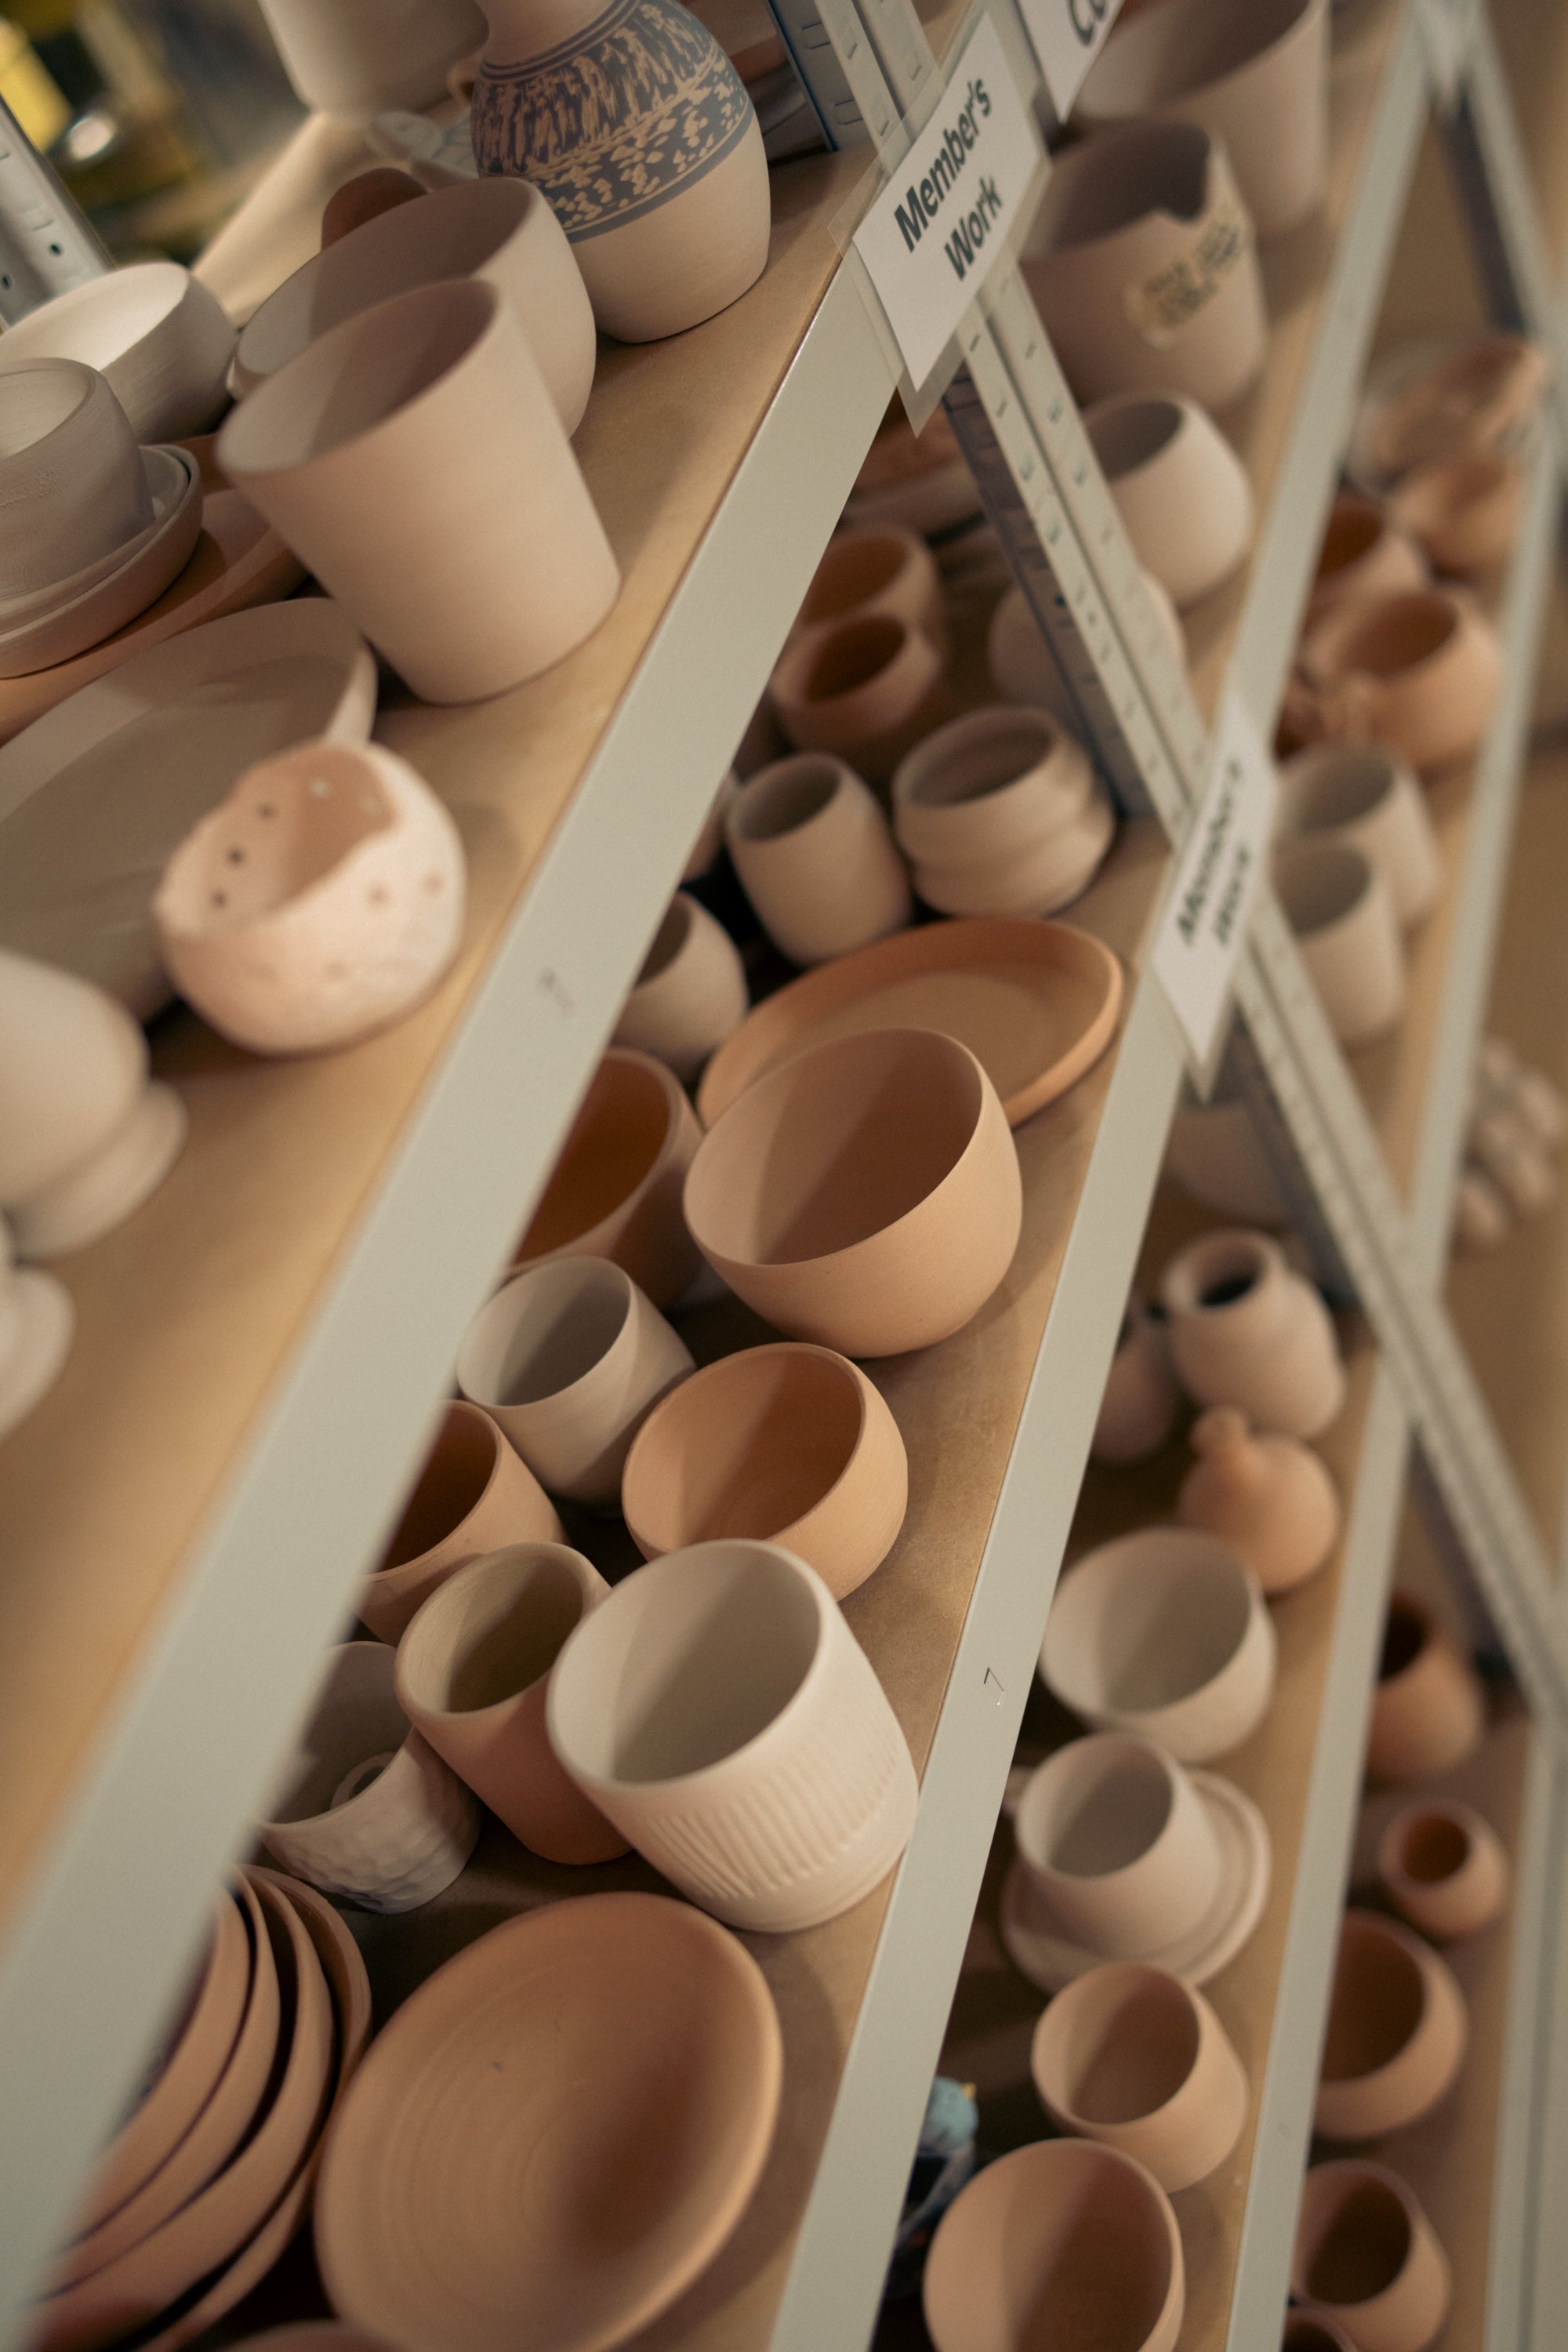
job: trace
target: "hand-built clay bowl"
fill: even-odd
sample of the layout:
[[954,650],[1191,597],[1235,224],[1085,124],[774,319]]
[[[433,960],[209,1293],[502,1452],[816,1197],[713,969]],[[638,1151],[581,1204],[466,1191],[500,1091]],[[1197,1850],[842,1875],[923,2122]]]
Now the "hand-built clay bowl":
[[1387,1826],[1378,1847],[1377,1872],[1382,1890],[1410,1925],[1426,1936],[1447,1941],[1477,1932],[1497,1917],[1507,1900],[1510,1865],[1491,1825],[1470,1807],[1447,1800],[1417,1801],[1402,1808]]
[[773,707],[786,735],[798,750],[827,751],[847,761],[858,774],[873,782],[885,781],[913,745],[950,715],[952,706],[941,653],[925,632],[886,611],[830,623],[787,646],[769,681]]
[[1395,907],[1381,873],[1363,848],[1332,839],[1313,838],[1285,840],[1276,851],[1274,878],[1280,906],[1329,1025],[1341,1044],[1352,1050],[1385,1035],[1401,1020],[1405,1000],[1405,964]]
[[85,570],[117,556],[153,521],[153,499],[135,436],[101,376],[74,362],[39,358],[0,367],[0,594],[8,602],[47,594]]
[[1054,1997],[1037,2024],[1031,2048],[1031,2073],[1042,2104],[1058,2129],[1112,2147],[1143,2165],[1168,2192],[1188,2187],[1215,2170],[1235,2148],[1250,2105],[1248,2078],[1219,2020],[1201,1992],[1164,1970],[1132,1963],[1109,1963],[1077,1979]]
[[1312,626],[1332,604],[1361,599],[1395,595],[1426,588],[1431,580],[1426,562],[1414,540],[1392,521],[1381,500],[1347,492],[1337,498],[1331,509],[1306,615],[1306,625]]
[[1174,2352],[1184,2312],[1184,2273],[1181,2233],[1167,2195],[1143,2166],[1115,2150],[1086,2140],[1064,2139],[1026,2145],[988,2165],[959,2193],[938,2227],[924,2269],[921,2303],[935,2352],[1043,2352],[1044,2347],[1072,2343],[1098,2352]]
[[1195,604],[1233,574],[1247,557],[1253,537],[1254,504],[1248,478],[1235,451],[1197,404],[1169,395],[1129,394],[1097,402],[1085,415],[1084,425],[1140,565],[1164,586],[1178,609]]
[[395,1643],[429,1593],[466,1562],[512,1543],[564,1541],[559,1517],[533,1475],[507,1441],[494,1419],[477,1406],[460,1400],[446,1406],[441,1429],[380,1565],[361,1587],[354,1604],[359,1618],[379,1640]]
[[676,1078],[663,1064],[645,1055],[614,1047],[601,1061],[514,1257],[517,1267],[563,1255],[605,1257],[624,1269],[658,1308],[672,1305],[700,1270],[700,1255],[683,1222],[681,1188],[701,1139],[701,1130]]
[[1314,2115],[1315,2130],[1328,2139],[1354,2143],[1382,2137],[1418,2121],[1446,2095],[1461,2070],[1468,2041],[1468,2017],[1462,1992],[1445,1961],[1409,1929],[1370,1911],[1350,1910],[1342,1922]]
[[1451,2300],[1451,2273],[1447,2257],[1414,2193],[1395,2171],[1365,2159],[1347,2158],[1313,2166],[1306,2173],[1291,2269],[1290,2291],[1338,2320],[1360,2352],[1426,2352],[1443,2327]]
[[742,1024],[750,1003],[742,957],[727,931],[700,902],[683,890],[672,899],[618,1018],[612,1043],[652,1055],[667,1064],[684,1086],[694,1083],[710,1055]]
[[1398,1782],[1425,1780],[1454,1768],[1476,1749],[1485,1727],[1486,1710],[1480,1685],[1456,1642],[1426,1604],[1413,1593],[1396,1589],[1391,1595],[1368,1736],[1367,1766],[1380,1779]]
[[933,555],[913,530],[889,526],[841,530],[828,543],[791,630],[792,638],[806,635],[841,619],[887,614],[924,633],[942,653],[946,651],[947,638],[940,576]]
[[928,736],[901,761],[893,780],[894,824],[900,845],[913,861],[916,888],[926,903],[955,916],[1006,918],[1048,915],[1081,895],[1102,861],[1116,831],[1115,809],[1080,744],[1045,714],[995,706],[969,713]]
[[1001,1105],[978,1060],[960,1043],[929,1030],[869,1030],[813,1047],[755,1082],[710,1129],[691,1165],[683,1196],[688,1225],[705,1255],[732,1290],[784,1332],[856,1355],[887,1355],[933,1343],[966,1324],[1004,1279],[1021,1228],[1022,1191],[1017,1155]]
[[1413,773],[1385,746],[1361,744],[1317,747],[1299,753],[1282,770],[1284,806],[1281,832],[1296,838],[1332,842],[1361,850],[1381,877],[1401,927],[1418,923],[1430,909],[1440,885],[1441,869],[1435,836],[1424,797]]
[[226,384],[236,333],[217,301],[203,284],[174,261],[162,260],[133,264],[88,280],[48,301],[6,330],[5,360],[51,356],[79,361],[102,373],[141,444],[161,443],[207,431],[226,404]]
[[708,1539],[739,1537],[773,1541],[807,1561],[839,1600],[858,1586],[886,1557],[901,1526],[907,1503],[908,1465],[898,1426],[880,1394],[856,1365],[825,1348],[784,1342],[728,1356],[693,1374],[656,1408],[633,1444],[623,1475],[622,1507],[629,1531],[647,1559]]
[[597,2352],[631,2336],[675,2300],[727,2241],[750,2200],[772,2140],[783,2075],[778,2018],[760,1969],[737,1940],[689,1906],[643,1894],[605,1894],[552,1905],[497,1927],[444,1966],[405,2001],[372,2047],[329,2132],[315,2204],[316,2250],[333,2305],[348,2321],[416,2352]]

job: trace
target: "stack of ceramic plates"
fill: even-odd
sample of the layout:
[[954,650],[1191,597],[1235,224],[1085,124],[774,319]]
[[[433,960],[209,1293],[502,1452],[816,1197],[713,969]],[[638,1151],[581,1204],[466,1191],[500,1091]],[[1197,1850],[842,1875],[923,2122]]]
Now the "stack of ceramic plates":
[[0,677],[20,677],[69,660],[116,633],[151,606],[184,570],[195,547],[203,519],[204,495],[199,466],[189,451],[173,445],[144,446],[140,454],[153,519],[110,554],[47,587],[0,604]]
[[231,2308],[269,2268],[305,2217],[322,2131],[363,2049],[370,2025],[369,1981],[352,1937],[329,1904],[312,1890],[268,1870],[247,1870],[220,1901],[208,1953],[180,2021],[139,2101],[99,2167],[80,2233],[66,2251],[37,2315],[37,2352],[81,2352],[156,2326],[142,2352],[172,2352]]

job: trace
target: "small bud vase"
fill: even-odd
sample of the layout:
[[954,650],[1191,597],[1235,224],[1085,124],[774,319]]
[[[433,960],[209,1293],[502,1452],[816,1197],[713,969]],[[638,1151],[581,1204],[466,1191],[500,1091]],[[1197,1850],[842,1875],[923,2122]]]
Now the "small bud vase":
[[1178,1500],[1178,1515],[1184,1525],[1213,1534],[1229,1545],[1257,1577],[1266,1594],[1289,1591],[1327,1564],[1342,1523],[1339,1496],[1327,1468],[1316,1453],[1289,1436],[1253,1432],[1241,1411],[1222,1405],[1204,1413],[1192,1428],[1191,1442],[1198,1458],[1184,1479]]

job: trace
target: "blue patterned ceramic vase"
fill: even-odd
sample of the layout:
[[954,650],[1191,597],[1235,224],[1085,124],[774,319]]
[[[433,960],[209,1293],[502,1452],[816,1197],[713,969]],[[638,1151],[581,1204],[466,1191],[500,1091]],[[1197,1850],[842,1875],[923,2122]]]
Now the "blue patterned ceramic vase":
[[626,341],[648,341],[679,332],[730,305],[755,281],[766,263],[770,221],[767,169],[758,123],[735,68],[703,24],[672,0],[485,0],[491,34],[474,91],[471,136],[480,172],[524,175],[542,188],[566,230],[601,329]]

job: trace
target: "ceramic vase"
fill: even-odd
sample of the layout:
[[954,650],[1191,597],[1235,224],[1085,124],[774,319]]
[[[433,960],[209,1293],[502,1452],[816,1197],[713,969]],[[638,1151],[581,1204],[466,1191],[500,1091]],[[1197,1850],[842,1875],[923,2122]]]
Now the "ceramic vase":
[[483,37],[483,20],[473,0],[262,0],[263,12],[293,88],[307,106],[330,113],[370,115],[392,109],[422,109],[445,96],[447,68]]
[[75,362],[100,373],[110,394],[124,412],[136,442],[145,445],[182,439],[209,431],[227,404],[226,384],[236,333],[221,306],[205,286],[178,263],[163,259],[136,263],[89,278],[43,304],[9,328],[5,362],[48,358]]
[[769,680],[772,706],[786,736],[800,750],[829,752],[849,762],[858,775],[878,782],[888,780],[905,753],[950,715],[953,707],[941,653],[928,635],[890,614],[881,613],[832,623],[787,646]]
[[136,440],[122,410],[100,375],[78,362],[47,357],[11,360],[9,355],[0,375],[0,596],[6,604],[38,594],[113,556],[153,521],[153,505]]
[[1449,767],[1474,753],[1490,720],[1501,688],[1502,661],[1495,633],[1468,595],[1461,591],[1436,588],[1374,601],[1336,604],[1306,634],[1286,701],[1286,724],[1303,743],[1320,740],[1383,742],[1424,775]]
[[1141,566],[1161,582],[1179,609],[1194,604],[1229,578],[1245,560],[1253,541],[1254,510],[1250,483],[1237,454],[1203,409],[1191,401],[1167,395],[1125,394],[1096,403],[1082,419],[1114,503]]
[[1373,1043],[1398,1024],[1405,1005],[1405,963],[1394,906],[1381,874],[1363,849],[1333,840],[1285,841],[1275,855],[1274,882],[1282,909],[1329,1026],[1342,1045],[1352,1049]]
[[1463,2063],[1468,2040],[1468,2014],[1459,1987],[1444,1960],[1409,1929],[1373,1912],[1350,1910],[1342,1922],[1314,2114],[1314,2128],[1324,2137],[1343,2142],[1365,2141],[1404,2128],[1427,2114],[1450,2090]]
[[912,861],[916,888],[926,902],[943,912],[969,916],[1030,916],[1055,913],[1082,893],[1103,860],[1115,834],[1115,810],[1082,745],[1045,714],[994,706],[976,709],[936,730],[901,761],[893,779],[894,827],[900,845]]
[[408,1719],[466,1784],[530,1850],[557,1864],[586,1865],[625,1853],[627,1843],[585,1798],[557,1760],[544,1729],[546,1694],[554,1663],[574,1628],[606,1598],[610,1588],[584,1557],[559,1541],[507,1546],[470,1561],[433,1592],[402,1635],[396,1654],[395,1691]]
[[1473,580],[1496,571],[1507,558],[1517,531],[1524,499],[1525,477],[1521,464],[1511,457],[1494,453],[1454,457],[1414,468],[1390,493],[1391,515],[1422,545],[1437,572]]
[[1291,2292],[1324,2310],[1343,2327],[1359,2352],[1426,2352],[1445,2324],[1451,2298],[1451,2275],[1447,2257],[1412,2189],[1391,2168],[1351,2158],[1312,2166],[1305,2177],[1291,2269]]
[[1384,505],[1373,499],[1347,491],[1336,498],[1331,509],[1305,619],[1309,629],[1336,604],[1386,597],[1423,590],[1431,583],[1427,564],[1415,541],[1394,520]]
[[1142,2163],[1167,2192],[1185,2189],[1210,2174],[1233,2152],[1247,2120],[1250,2095],[1247,2074],[1223,2026],[1204,1994],[1166,1971],[1134,1963],[1108,1963],[1079,1978],[1054,1997],[1037,2025],[1031,2046],[1031,2073],[1043,2106],[1058,2129],[1110,2147]]
[[458,1357],[458,1383],[464,1396],[485,1408],[548,1492],[604,1510],[616,1507],[626,1457],[637,1431],[658,1400],[692,1370],[692,1359],[682,1341],[623,1269],[603,1258],[563,1256],[528,1269],[503,1286],[470,1325]]
[[217,461],[418,695],[434,702],[461,702],[492,695],[547,670],[591,635],[616,599],[620,574],[546,383],[510,306],[492,285],[472,279],[416,288],[340,323],[252,392],[222,428]]
[[994,1090],[976,1058],[957,1041],[931,1030],[861,1031],[807,1050],[758,1079],[714,1122],[687,1176],[684,1203],[689,1231],[722,1281],[783,1332],[855,1356],[892,1355],[943,1339],[970,1320],[1004,1278],[1021,1232],[1022,1192],[1016,1148]]
[[1389,1822],[1378,1845],[1377,1871],[1380,1888],[1404,1918],[1422,1934],[1444,1942],[1474,1934],[1495,1920],[1508,1899],[1509,1863],[1494,1830],[1475,1809],[1450,1800],[1432,1800],[1404,1805]]
[[1442,878],[1436,839],[1422,792],[1413,773],[1385,746],[1359,744],[1323,746],[1297,754],[1282,770],[1284,798],[1283,831],[1294,838],[1330,842],[1360,850],[1381,877],[1399,925],[1405,928],[1419,922],[1432,909]]
[[1131,391],[1182,394],[1210,410],[1223,409],[1248,388],[1260,372],[1267,344],[1267,325],[1252,225],[1223,148],[1194,124],[1154,121],[1105,130],[1058,156],[1023,252],[1023,272],[1068,381],[1083,402]]
[[743,784],[725,812],[725,839],[740,880],[763,927],[782,953],[799,965],[813,965],[851,952],[907,926],[912,910],[909,880],[880,806],[846,761],[826,753],[801,753],[761,770]]
[[613,1042],[665,1062],[684,1086],[695,1083],[710,1054],[740,1026],[749,1009],[748,989],[740,953],[727,931],[699,901],[681,890],[671,902],[619,1015]]
[[1173,1370],[1162,1322],[1152,1316],[1144,1303],[1134,1295],[1128,1303],[1108,1378],[1090,1448],[1093,1459],[1106,1464],[1125,1464],[1142,1460],[1163,1445],[1173,1431],[1180,1408],[1180,1393]]
[[378,1568],[361,1586],[354,1603],[357,1616],[378,1639],[395,1644],[431,1592],[468,1561],[509,1545],[530,1542],[558,1543],[565,1540],[557,1514],[536,1480],[489,1414],[466,1401],[447,1405],[439,1433]]
[[1278,1244],[1266,1234],[1233,1230],[1203,1236],[1167,1265],[1161,1285],[1175,1370],[1189,1393],[1199,1405],[1235,1404],[1264,1431],[1303,1439],[1318,1436],[1334,1421],[1344,1400],[1345,1377],[1332,1321],[1318,1292],[1289,1267]]
[[644,341],[679,333],[726,308],[750,288],[766,266],[771,220],[769,184],[761,131],[737,71],[703,23],[668,0],[483,0],[490,31],[474,91],[470,127],[480,173],[521,174],[542,187],[573,245],[600,328],[625,341]]
[[621,1266],[658,1307],[669,1307],[687,1289],[700,1269],[700,1255],[684,1221],[681,1187],[701,1141],[701,1129],[672,1071],[650,1055],[613,1047],[601,1061],[515,1255],[519,1268],[548,1258],[602,1256]]
[[1368,1736],[1367,1768],[1383,1780],[1398,1782],[1424,1780],[1453,1769],[1475,1750],[1485,1728],[1486,1706],[1479,1680],[1453,1638],[1417,1595],[1397,1589],[1391,1596]]
[[782,1932],[815,1926],[847,1909],[888,1874],[912,1830],[918,1790],[906,1740],[875,1675],[823,1580],[792,1554],[769,1543],[709,1542],[664,1556],[624,1579],[568,1639],[552,1675],[546,1714],[551,1744],[574,1779],[647,1859],[701,1906],[742,1930]]
[[847,618],[888,614],[925,634],[944,656],[948,644],[941,580],[935,560],[922,540],[912,530],[891,526],[860,526],[839,530],[828,543],[792,627],[791,637],[807,635],[826,625]]
[[1198,1458],[1183,1481],[1176,1510],[1183,1524],[1222,1538],[1245,1563],[1269,1596],[1292,1590],[1328,1563],[1338,1538],[1342,1516],[1338,1491],[1321,1456],[1291,1437],[1252,1431],[1243,1412],[1223,1405],[1205,1412],[1193,1426],[1190,1441]]
[[1386,377],[1370,387],[1357,422],[1352,451],[1359,469],[1388,481],[1421,465],[1476,454],[1522,455],[1552,378],[1544,348],[1515,333],[1491,332],[1460,339],[1436,349],[1418,347],[1395,358]]
[[1283,1226],[1290,1222],[1290,1209],[1259,1138],[1245,1096],[1223,1069],[1207,1101],[1200,1101],[1187,1089],[1177,1105],[1167,1142],[1165,1170],[1194,1199],[1225,1217],[1252,1225]]

